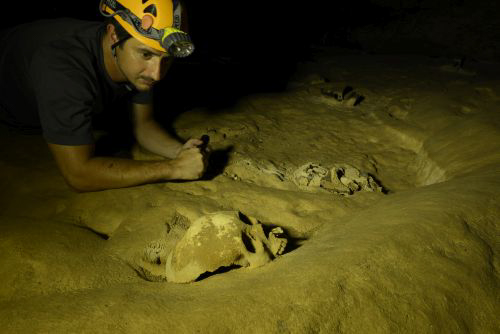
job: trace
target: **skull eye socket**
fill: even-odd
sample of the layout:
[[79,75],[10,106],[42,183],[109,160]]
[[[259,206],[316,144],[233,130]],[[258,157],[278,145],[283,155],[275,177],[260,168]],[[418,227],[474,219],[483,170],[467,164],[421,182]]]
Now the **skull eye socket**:
[[244,245],[248,252],[255,253],[255,248],[253,245],[251,238],[247,234],[243,233],[242,234],[242,241]]
[[238,212],[238,218],[244,223],[248,225],[253,225],[253,224],[249,218],[241,212]]
[[345,173],[343,169],[344,168],[339,168],[336,172],[337,178],[340,179],[343,175],[344,177]]

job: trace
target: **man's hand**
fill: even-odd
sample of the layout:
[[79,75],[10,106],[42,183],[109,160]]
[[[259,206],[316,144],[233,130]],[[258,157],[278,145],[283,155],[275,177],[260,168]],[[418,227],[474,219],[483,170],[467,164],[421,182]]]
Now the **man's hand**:
[[186,146],[189,148],[182,149],[178,155],[177,158],[171,161],[173,173],[172,176],[173,179],[184,180],[194,180],[198,179],[202,176],[206,169],[207,165],[205,157],[198,147]]
[[174,169],[179,169],[181,179],[192,180],[200,178],[206,170],[208,163],[208,157],[211,149],[208,146],[208,136],[204,135],[201,139],[192,138],[186,141],[178,152],[177,158],[172,161],[175,162]]
[[184,143],[179,152],[179,153],[183,151],[184,150],[192,148],[197,148],[203,145],[203,141],[201,139],[191,138]]
[[191,148],[200,148],[201,152],[201,153],[205,154],[205,153],[209,154],[211,150],[208,144],[209,140],[209,136],[207,135],[203,135],[200,139],[192,138],[186,141],[179,149],[177,155],[183,150]]

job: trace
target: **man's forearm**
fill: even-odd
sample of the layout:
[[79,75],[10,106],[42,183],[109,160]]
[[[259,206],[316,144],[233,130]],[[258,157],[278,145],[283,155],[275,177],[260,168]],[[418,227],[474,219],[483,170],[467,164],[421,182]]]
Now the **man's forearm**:
[[135,132],[136,138],[140,145],[153,153],[172,159],[176,157],[182,147],[182,143],[171,136],[154,120],[147,121],[137,127]]
[[174,163],[169,161],[149,162],[139,161],[109,157],[93,157],[87,161],[79,170],[69,175],[66,179],[70,186],[76,190],[81,192],[90,191],[95,191],[114,188],[121,188],[168,180],[176,179]]
[[63,176],[68,184],[77,191],[95,191],[113,188],[120,188],[155,182],[173,180],[195,180],[201,177],[205,169],[205,161],[199,148],[195,147],[183,149],[175,159],[164,161],[139,161],[109,157],[98,157],[94,156],[95,145],[90,144],[73,146],[47,143]]

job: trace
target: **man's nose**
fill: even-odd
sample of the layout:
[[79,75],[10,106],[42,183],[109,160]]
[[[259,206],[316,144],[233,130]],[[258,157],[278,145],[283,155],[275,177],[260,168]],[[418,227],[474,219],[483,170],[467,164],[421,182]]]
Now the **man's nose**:
[[155,57],[154,61],[151,62],[149,67],[148,69],[149,71],[148,76],[152,79],[156,81],[158,81],[161,79],[162,65],[161,59],[159,57]]

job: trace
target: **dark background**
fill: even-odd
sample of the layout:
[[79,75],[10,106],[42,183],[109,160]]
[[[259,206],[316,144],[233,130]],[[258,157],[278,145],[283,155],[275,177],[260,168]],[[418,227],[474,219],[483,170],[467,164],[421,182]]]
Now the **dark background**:
[[[220,107],[243,95],[255,92],[283,90],[297,63],[314,60],[314,54],[325,47],[345,47],[367,53],[417,53],[434,57],[466,57],[470,59],[500,60],[500,1],[490,0],[388,0],[310,1],[304,2],[278,1],[255,2],[227,0],[213,1],[185,0],[190,20],[190,34],[196,46],[195,54],[175,65],[165,82],[163,88],[180,92],[182,100],[175,108],[191,108],[199,105]],[[87,20],[101,21],[97,0],[76,3],[58,0],[47,2],[34,2],[22,10],[22,16],[12,16],[4,18],[1,28],[44,18],[71,17]]]
[[[460,46],[447,45],[450,40],[466,43],[471,38],[481,38],[485,35],[493,38],[499,38],[500,7],[497,0],[375,0],[323,1],[292,2],[283,0],[260,2],[248,2],[224,0],[216,1],[185,0],[189,11],[191,32],[200,52],[226,56],[251,57],[257,54],[263,57],[276,54],[285,53],[295,58],[297,52],[300,56],[312,44],[321,44],[360,48],[370,51],[370,44],[358,33],[361,28],[371,28],[372,33],[370,40],[378,41],[385,32],[390,33],[393,51],[418,51],[426,43],[433,42],[453,52],[452,48],[460,49]],[[0,28],[43,18],[53,18],[66,16],[89,20],[101,20],[97,0],[76,3],[58,0],[47,2],[32,2],[24,8],[19,16],[14,12],[10,15],[4,15]],[[405,36],[413,39],[413,47],[405,46],[399,41]],[[469,52],[480,54],[482,50],[470,50]]]

